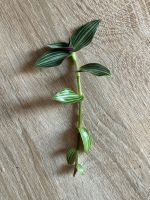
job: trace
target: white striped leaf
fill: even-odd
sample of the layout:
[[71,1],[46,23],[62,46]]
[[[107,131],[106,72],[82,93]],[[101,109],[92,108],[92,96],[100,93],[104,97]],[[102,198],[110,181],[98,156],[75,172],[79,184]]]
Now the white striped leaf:
[[71,41],[71,44],[74,49],[74,51],[77,51],[86,46],[91,42],[99,25],[100,21],[101,20],[95,20],[91,21],[82,26],[75,32],[71,38],[70,43]]
[[71,165],[74,164],[76,158],[77,152],[75,148],[72,148],[68,149],[68,150],[66,154],[67,163]]
[[80,128],[79,131],[83,144],[84,150],[84,152],[88,153],[89,149],[90,151],[92,140],[91,135],[87,129],[85,128]]
[[72,53],[70,52],[73,52],[73,47],[71,47],[70,48],[69,43],[61,42],[57,42],[59,43],[55,43],[49,44],[46,46],[52,49],[56,49],[59,50],[57,49],[62,50]]
[[47,47],[51,48],[52,49],[56,49],[59,48],[57,49],[69,47],[69,44],[64,42],[58,42],[56,43],[52,43],[47,45]]
[[65,103],[75,103],[79,102],[83,100],[83,96],[81,96],[75,93],[75,92],[68,88],[64,88],[64,89],[56,93],[56,94],[53,98],[53,100],[60,101],[58,102]]
[[105,67],[100,64],[96,63],[90,63],[85,65],[79,68],[81,69],[78,71],[83,72],[88,72],[92,74],[97,76],[101,76],[110,75],[110,70],[109,69]]
[[36,67],[52,67],[60,65],[64,59],[70,55],[70,53],[62,50],[59,50],[50,52],[49,51],[45,53],[39,58],[35,64]]
[[84,174],[84,170],[82,165],[78,163],[76,167],[77,171],[80,175],[83,175]]

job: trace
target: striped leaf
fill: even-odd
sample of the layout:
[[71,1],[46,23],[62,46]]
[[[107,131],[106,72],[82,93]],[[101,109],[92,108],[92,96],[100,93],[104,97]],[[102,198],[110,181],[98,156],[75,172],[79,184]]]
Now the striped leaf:
[[80,175],[83,175],[84,174],[84,170],[82,165],[78,163],[76,167],[77,171]]
[[74,49],[74,51],[77,51],[86,46],[91,42],[99,25],[100,21],[101,20],[95,20],[91,21],[82,26],[75,32],[71,38],[70,43],[71,41],[71,44]]
[[74,164],[76,158],[77,152],[75,148],[72,148],[68,149],[68,150],[66,154],[67,163],[71,165]]
[[55,100],[62,103],[75,103],[79,102],[83,100],[83,96],[81,96],[75,93],[75,92],[68,88],[65,88],[57,93],[56,94],[53,98],[53,100]]
[[78,71],[83,72],[88,72],[92,74],[97,76],[101,76],[110,75],[110,70],[109,69],[105,67],[100,64],[96,63],[90,63],[85,65],[79,68],[81,69]]
[[80,128],[79,130],[83,144],[84,150],[84,152],[88,153],[89,149],[90,151],[92,140],[91,136],[89,132],[86,128]]
[[71,47],[70,48],[69,43],[62,42],[56,43],[49,44],[46,46],[52,49],[57,49],[66,51],[71,53],[72,51],[73,53],[73,47]]
[[60,65],[64,59],[70,55],[70,53],[62,50],[59,50],[50,52],[49,51],[45,53],[39,58],[35,64],[36,67],[52,67]]
[[58,42],[56,43],[52,43],[47,45],[47,47],[51,48],[52,49],[56,49],[59,48],[57,49],[69,47],[69,44],[64,42]]

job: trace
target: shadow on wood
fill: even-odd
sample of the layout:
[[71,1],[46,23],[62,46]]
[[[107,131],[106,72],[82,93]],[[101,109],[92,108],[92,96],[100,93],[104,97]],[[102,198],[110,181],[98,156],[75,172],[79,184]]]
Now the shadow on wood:
[[14,105],[14,109],[18,112],[22,112],[26,110],[31,110],[39,108],[44,108],[50,106],[55,107],[53,106],[57,106],[61,103],[54,101],[49,97],[44,98],[42,97],[43,98],[34,99],[30,101],[23,103],[17,104],[19,105]]
[[[56,158],[62,156],[65,158],[66,157],[66,153],[69,148],[74,147],[75,147],[76,143],[77,130],[76,129],[74,124],[73,124],[72,123],[72,127],[64,132],[65,133],[60,134],[57,139],[59,141],[61,141],[61,145],[60,149],[59,149],[55,151],[51,154],[49,154],[49,156],[51,159]],[[72,172],[73,174],[73,166],[67,164],[67,160],[65,159],[64,158],[65,162],[61,167],[60,167],[56,169],[56,172],[58,175],[69,174]],[[74,123],[74,120],[73,122]]]
[[47,49],[46,47],[39,49],[35,51],[31,51],[28,55],[28,59],[29,61],[25,63],[21,69],[20,73],[21,72],[24,73],[28,73],[37,72],[37,68],[35,67],[33,67],[36,61]]
[[[67,149],[71,147],[75,147],[76,143],[77,131],[76,127],[77,117],[77,111],[78,105],[73,103],[72,107],[72,111],[71,128],[63,133],[59,136],[58,141],[62,141],[62,147],[55,152],[51,155],[49,156],[52,158],[60,156],[63,154],[65,158]],[[16,105],[13,105],[14,110],[18,112],[24,112],[30,110],[35,110],[43,108],[43,109],[49,107],[49,106],[54,107],[61,106],[62,104],[53,100],[50,96],[44,96],[46,97],[41,97],[33,99],[29,101],[20,101],[20,103]],[[76,87],[73,79],[72,76],[74,76],[74,70],[73,63],[71,59],[67,59],[67,69],[66,73],[61,76],[53,81],[52,82],[48,80],[47,84],[52,86],[56,88],[58,83],[62,85],[65,85],[65,87],[70,87],[76,91]],[[41,55],[39,54],[43,53],[46,48],[44,48],[37,51],[31,53],[32,58],[31,61],[24,65],[21,72],[26,73],[31,73],[35,72],[35,68],[37,72],[37,70],[33,65],[36,61],[36,59]],[[68,166],[66,160],[66,166],[65,164],[55,171],[59,175],[70,173],[71,170],[72,172],[73,166]]]

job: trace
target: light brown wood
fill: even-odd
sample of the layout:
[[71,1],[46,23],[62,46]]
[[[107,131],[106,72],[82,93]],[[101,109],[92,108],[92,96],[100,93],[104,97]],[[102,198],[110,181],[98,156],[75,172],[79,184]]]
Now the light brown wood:
[[[0,93],[1,97],[0,106],[0,200],[75,200],[79,199],[84,200],[150,200],[150,77],[150,0],[60,0],[0,0]],[[96,18],[102,19],[100,28],[90,46],[84,49],[78,53],[80,65],[90,62],[98,62],[110,68],[113,76],[99,78],[86,73],[82,75],[82,85],[85,96],[84,111],[85,125],[91,130],[93,137],[93,147],[89,155],[80,155],[80,160],[85,169],[85,175],[72,178],[72,169],[66,165],[65,154],[67,148],[75,144],[76,137],[75,130],[75,107],[70,105],[62,105],[54,103],[50,99],[53,94],[65,86],[75,88],[74,73],[74,67],[67,61],[57,68],[45,69],[34,69],[33,65],[38,56],[43,52],[42,47],[51,42],[60,41],[67,41],[73,30],[82,24]]]

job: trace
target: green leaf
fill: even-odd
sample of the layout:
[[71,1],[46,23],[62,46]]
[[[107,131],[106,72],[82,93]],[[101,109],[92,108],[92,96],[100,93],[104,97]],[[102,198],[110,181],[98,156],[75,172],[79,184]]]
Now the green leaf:
[[78,171],[80,175],[83,175],[84,174],[84,170],[82,165],[78,163],[76,167],[77,171],[77,173]]
[[53,98],[53,100],[54,100],[64,103],[75,103],[79,102],[83,100],[83,96],[81,96],[77,94],[69,88],[64,88],[64,89],[60,91],[57,93],[56,94]]
[[72,148],[68,149],[68,150],[66,154],[67,163],[71,165],[74,164],[76,158],[77,152],[75,148]]
[[79,134],[80,133],[83,144],[84,150],[87,154],[89,150],[90,150],[92,141],[92,140],[91,136],[89,132],[86,128],[80,128],[79,130]]
[[52,49],[59,50],[57,49],[62,50],[69,52],[69,53],[73,52],[73,47],[71,47],[70,48],[69,43],[61,42],[57,43],[48,44],[47,48],[48,47]]
[[94,36],[98,26],[99,26],[100,20],[94,20],[92,21],[91,21],[82,26],[75,32],[71,38],[70,43],[71,41],[71,44],[74,49],[74,51],[77,51],[86,46],[91,42]]
[[79,68],[81,69],[78,71],[83,72],[88,72],[94,75],[99,76],[110,75],[110,70],[109,69],[105,67],[100,64],[96,63],[90,63],[85,65]]
[[52,43],[47,45],[47,47],[51,48],[52,49],[56,49],[59,48],[57,49],[64,48],[65,48],[69,46],[69,44],[64,42],[59,42],[55,43]]
[[52,67],[60,65],[64,59],[70,55],[70,53],[62,50],[59,50],[50,52],[49,51],[45,53],[39,58],[35,64],[36,67]]

